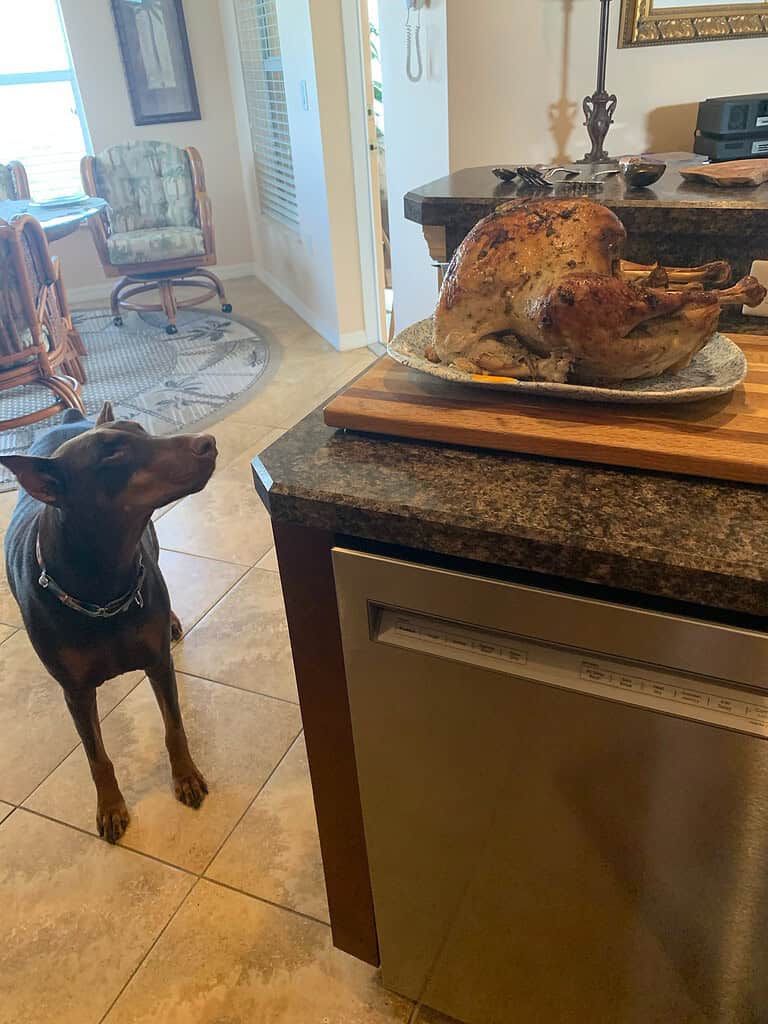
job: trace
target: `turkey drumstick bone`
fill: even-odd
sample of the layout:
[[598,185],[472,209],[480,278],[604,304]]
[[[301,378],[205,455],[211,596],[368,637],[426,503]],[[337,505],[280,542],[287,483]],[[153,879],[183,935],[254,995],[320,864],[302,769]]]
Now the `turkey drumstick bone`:
[[687,306],[742,305],[753,307],[760,306],[765,299],[768,291],[754,276],[747,276],[727,289],[706,291],[700,288],[689,288],[673,291],[656,288],[646,288],[646,294],[654,295],[654,306],[641,318],[644,320],[666,315]]
[[626,260],[621,260],[621,273],[624,278],[629,280],[644,279],[657,272],[665,274],[668,281],[675,284],[687,284],[697,282],[714,285],[727,283],[731,277],[731,267],[726,261],[715,261],[696,267],[685,268],[675,267],[664,267],[659,264],[645,265]]
[[[696,281],[684,280],[677,290],[667,290],[668,272],[640,269],[639,279],[627,280],[620,270],[620,254],[627,239],[625,227],[611,211],[587,198],[547,199],[505,205],[476,225],[461,244],[446,275],[434,319],[433,353],[436,360],[448,364],[459,358],[477,365],[488,338],[512,335],[530,352],[543,360],[560,353],[572,367],[570,374],[581,382],[620,382],[656,376],[667,370],[686,366],[716,330],[722,303],[756,303],[765,292],[755,282],[747,281],[725,292],[705,291]],[[726,269],[721,263],[714,268],[677,269],[688,278],[695,272],[707,280],[721,280]]]
[[749,307],[755,307],[761,305],[768,293],[765,287],[754,276],[747,276],[729,289],[711,292],[717,299],[720,305],[745,305]]

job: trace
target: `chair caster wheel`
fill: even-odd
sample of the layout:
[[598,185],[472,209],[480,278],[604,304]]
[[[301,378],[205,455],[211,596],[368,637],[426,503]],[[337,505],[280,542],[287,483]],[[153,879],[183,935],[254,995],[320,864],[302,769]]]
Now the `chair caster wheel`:
[[221,306],[221,312],[227,314],[231,313],[233,308],[231,303],[223,303]]
[[178,329],[174,324],[170,324],[166,326],[165,331],[168,335],[174,335],[178,333]]
[[118,327],[122,326],[123,324],[123,319],[120,315],[113,317],[113,324]]

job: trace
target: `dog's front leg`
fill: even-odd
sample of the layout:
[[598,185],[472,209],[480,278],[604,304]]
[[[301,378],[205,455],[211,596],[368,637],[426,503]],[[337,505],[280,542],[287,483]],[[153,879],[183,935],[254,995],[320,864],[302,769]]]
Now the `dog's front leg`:
[[107,754],[103,742],[97,707],[96,690],[91,690],[83,693],[72,694],[65,692],[66,702],[84,746],[97,792],[97,812],[96,821],[98,832],[111,843],[115,843],[124,834],[129,822],[129,814],[123,797],[116,780],[113,764]]
[[180,708],[174,667],[171,657],[166,664],[148,670],[147,673],[163,717],[165,728],[165,741],[170,761],[176,797],[183,803],[195,808],[199,807],[208,791],[208,786],[202,774],[197,768],[190,754]]

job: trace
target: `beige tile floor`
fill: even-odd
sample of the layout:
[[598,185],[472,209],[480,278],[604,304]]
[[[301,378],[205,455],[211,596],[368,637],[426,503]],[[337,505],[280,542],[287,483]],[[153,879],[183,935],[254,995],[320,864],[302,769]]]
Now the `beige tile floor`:
[[[38,664],[0,573],[0,1024],[358,1024],[390,1024],[440,1019],[383,990],[376,971],[333,949],[301,723],[269,521],[252,487],[249,459],[359,371],[373,358],[367,350],[338,354],[272,294],[251,278],[228,284],[235,311],[265,326],[282,348],[281,362],[265,387],[214,430],[222,456],[209,488],[157,516],[163,568],[186,633],[174,652],[191,746],[212,790],[198,813],[175,802],[165,762],[160,718],[147,681],[137,673],[106,685],[99,696],[103,731],[133,817],[123,843],[112,848],[95,835],[93,795],[85,759],[57,688]],[[0,540],[15,497],[0,493]]]

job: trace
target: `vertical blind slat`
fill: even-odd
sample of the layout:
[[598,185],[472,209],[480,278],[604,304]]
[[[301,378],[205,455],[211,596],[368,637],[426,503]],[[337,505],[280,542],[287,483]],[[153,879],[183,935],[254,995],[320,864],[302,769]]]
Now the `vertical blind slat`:
[[290,137],[287,102],[283,75],[276,0],[236,0],[240,56],[252,144],[262,212],[293,227],[300,226]]

